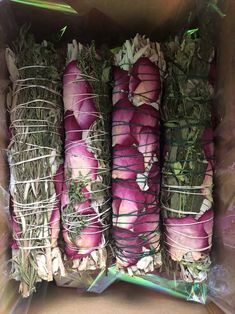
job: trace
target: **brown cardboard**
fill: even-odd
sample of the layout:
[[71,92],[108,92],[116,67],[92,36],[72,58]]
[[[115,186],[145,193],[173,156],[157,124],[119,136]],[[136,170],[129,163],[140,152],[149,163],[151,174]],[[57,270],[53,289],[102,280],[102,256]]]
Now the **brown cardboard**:
[[[146,33],[156,39],[165,37],[169,32],[173,32],[186,23],[189,11],[193,9],[193,16],[197,11],[197,7],[200,1],[192,0],[135,0],[133,6],[133,0],[75,0],[68,1],[68,3],[78,10],[79,16],[72,16],[23,6],[16,4],[11,5],[18,23],[31,22],[33,30],[38,38],[42,38],[45,34],[52,33],[65,26],[69,26],[64,38],[65,42],[74,37],[78,38],[85,42],[92,39],[115,45],[137,31]],[[119,314],[157,313],[161,314],[182,313],[223,313],[212,303],[206,306],[186,302],[143,288],[123,283],[116,283],[101,295],[79,295],[75,289],[58,288],[54,286],[50,286],[47,291],[44,302],[34,300],[28,312],[30,314],[43,314],[58,313],[63,314],[73,312],[105,314],[115,313]],[[221,49],[220,54],[221,63],[228,58],[231,62],[231,52],[228,37],[230,33],[223,37],[223,32],[232,31],[232,24],[225,24],[219,40]],[[5,97],[2,89],[0,93],[0,111],[1,129],[0,147],[6,147],[7,141],[5,108]],[[5,29],[0,29],[0,47],[4,47],[4,42],[11,41],[14,22],[11,18],[5,22]],[[220,103],[226,103],[226,97],[233,97],[233,87],[235,82],[231,79],[235,69],[228,72],[225,66],[222,71],[221,82],[230,82],[225,97]],[[0,165],[0,184],[7,188],[7,182],[8,174],[5,166],[5,159],[3,158]],[[0,54],[0,82],[6,84],[6,73],[2,63],[3,49]],[[221,256],[226,255],[222,260],[228,260],[233,257],[222,246]],[[0,235],[6,230],[7,222],[0,219]],[[4,11],[0,11],[0,24],[3,25],[1,15]],[[9,313],[7,309],[3,312],[0,307],[0,313]],[[8,2],[3,9],[8,11]],[[0,302],[2,306],[8,301],[4,298],[5,302]],[[235,13],[230,16],[230,23]],[[11,283],[15,288],[17,283]],[[9,291],[15,290],[10,286]],[[9,33],[7,37],[6,29]]]
[[225,281],[229,288],[226,297],[221,297],[218,293],[214,298],[215,301],[220,303],[229,313],[234,313],[235,305],[235,217],[235,171],[234,167],[235,153],[235,96],[234,92],[235,80],[235,62],[234,58],[235,54],[235,38],[234,36],[235,22],[234,16],[235,12],[235,2],[228,0],[222,0],[222,11],[226,14],[226,18],[222,19],[218,25],[217,30],[217,48],[217,80],[216,105],[218,116],[218,125],[216,131],[216,157],[217,169],[215,177],[216,190],[215,199],[216,212],[215,227],[215,242],[213,254],[214,258],[221,268],[226,270],[226,272],[221,271],[216,274],[214,279],[218,288],[223,286]]
[[32,26],[33,31],[41,40],[44,36],[53,35],[66,25],[68,31],[63,35],[64,40],[72,40],[74,37],[79,38],[80,42],[87,42],[94,40],[99,43],[105,43],[114,46],[120,45],[125,39],[133,36],[137,32],[145,34],[156,40],[161,40],[167,37],[168,34],[176,32],[188,23],[189,14],[193,20],[202,2],[195,0],[156,0],[158,1],[150,0],[144,1],[140,0],[136,1],[134,7],[132,0],[117,0],[106,0],[91,1],[85,0],[78,1],[74,0],[64,1],[77,10],[78,15],[70,15],[23,5],[12,2],[12,6],[17,22],[22,25],[25,21],[27,11],[27,20]]
[[81,1],[71,0],[66,2],[72,6],[79,13],[82,5],[87,5],[91,8],[94,8],[103,13],[117,23],[132,31],[136,31],[137,28],[139,32],[151,33],[156,29],[166,28],[167,24],[180,26],[180,24],[184,22],[186,17],[190,10],[195,12],[196,4],[195,0],[155,0],[135,0],[134,5],[133,4],[133,0],[83,0]]
[[[0,271],[2,275],[0,281],[0,299],[3,298],[2,293],[4,293],[5,287],[7,283],[7,278],[4,274],[5,270],[5,261],[9,258],[7,250],[9,229],[7,220],[8,218],[7,214],[5,210],[8,206],[8,182],[9,176],[7,163],[6,150],[8,142],[8,137],[6,115],[6,90],[8,83],[6,68],[4,60],[5,53],[4,49],[0,49],[0,87]],[[7,297],[5,295],[6,301],[5,305],[0,302],[0,314],[2,307],[3,309],[8,302]]]
[[45,299],[35,299],[32,304],[28,314],[50,314],[59,313],[63,314],[67,313],[98,314],[141,314],[145,313],[152,314],[205,314],[209,313],[214,314],[223,314],[216,306],[209,304],[205,306],[180,300],[158,293],[154,291],[120,282],[115,284],[101,295],[87,294],[80,294],[74,289],[59,288],[52,286],[50,286],[45,294]]

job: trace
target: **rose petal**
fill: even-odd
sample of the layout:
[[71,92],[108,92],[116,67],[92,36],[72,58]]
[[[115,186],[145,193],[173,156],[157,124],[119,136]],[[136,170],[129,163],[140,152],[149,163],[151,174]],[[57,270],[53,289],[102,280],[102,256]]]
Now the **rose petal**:
[[128,95],[129,89],[128,84],[129,86],[129,76],[127,71],[123,70],[118,67],[114,67],[113,71],[114,75],[114,83],[112,101],[114,106],[119,100],[124,99],[128,99]]
[[126,179],[124,180],[136,179],[138,173],[140,173],[144,172],[144,160],[143,156],[138,150],[136,147],[128,147],[120,145],[115,145],[113,151],[113,168],[112,177],[115,179]]
[[135,108],[133,104],[126,100],[124,101],[119,101],[114,107],[112,118],[112,145],[114,146],[118,144],[128,146],[133,144],[134,143],[134,139],[132,135],[131,136],[130,122],[135,112]]
[[88,129],[91,125],[97,118],[97,112],[96,108],[93,97],[94,98],[92,89],[88,81],[83,78],[77,64],[77,61],[71,61],[67,66],[64,73],[63,80],[63,98],[65,111],[68,110],[73,112],[78,124],[82,130]]
[[161,175],[159,165],[156,161],[155,163],[153,163],[148,174],[148,177],[147,182],[149,187],[152,192],[156,194],[157,197],[160,192],[160,181]]
[[131,72],[130,80],[129,89],[134,95],[134,103],[139,103],[143,102],[148,103],[152,103],[157,101],[160,95],[161,88],[160,73],[158,67],[152,62],[147,58],[143,57],[138,59],[138,60],[134,65]]
[[116,253],[117,259],[120,266],[125,267],[131,266],[136,264],[140,258],[141,257],[142,247],[143,240],[139,239],[138,235],[135,232],[114,226],[113,229],[113,236],[115,240],[116,248],[117,248]]
[[65,134],[66,138],[65,145],[69,144],[72,141],[77,141],[81,140],[82,136],[82,133],[75,117],[74,116],[72,111],[68,110],[65,112],[64,119]]
[[61,199],[61,208],[65,208],[70,202],[68,192],[67,184],[64,181],[63,185],[63,189]]
[[143,212],[139,213],[138,217],[134,225],[134,231],[141,234],[141,233],[152,232],[157,230],[159,226],[159,209],[155,208],[157,207],[149,206]]
[[64,239],[67,244],[66,251],[69,257],[73,258],[73,259],[87,256],[90,253],[97,247],[99,246],[102,240],[102,228],[101,224],[98,219],[98,217],[95,211],[91,206],[90,201],[86,201],[81,203],[74,206],[74,210],[76,211],[78,226],[80,225],[81,228],[80,231],[75,231],[78,233],[74,241],[71,239],[70,232],[73,232],[73,230],[67,230],[66,225],[63,233]]
[[88,249],[89,250],[92,251],[100,245],[102,238],[102,232],[100,224],[97,221],[96,223],[92,223],[92,225],[90,226],[84,227],[81,231],[81,232],[76,238],[76,239],[75,243],[80,250],[81,252],[80,251],[81,255],[85,250],[84,254],[86,254]]
[[146,241],[143,244],[144,247],[149,249],[152,248],[158,248],[159,246],[160,235],[159,232],[159,208],[158,210],[156,206],[149,206],[141,213],[139,215],[134,225],[134,232],[136,232],[140,238],[141,239]]
[[[71,260],[78,259],[80,256],[76,250],[70,247],[66,246],[65,248],[65,252],[66,254]],[[64,240],[66,243],[65,239]]]
[[199,260],[202,256],[202,254],[208,253],[212,238],[213,220],[213,211],[214,210],[210,209],[203,215],[197,221],[193,216],[189,216],[182,218],[169,218],[165,219],[165,234],[169,252],[172,259],[177,261],[181,261],[184,255],[188,252],[192,252],[194,260]]
[[146,168],[154,156],[159,155],[159,144],[158,137],[156,133],[156,129],[155,128],[147,127],[141,127],[140,132],[137,134],[133,134],[136,140],[138,149],[144,156],[145,166]]
[[139,133],[139,131],[143,126],[155,128],[159,125],[160,116],[158,110],[151,106],[146,104],[144,104],[136,108],[136,110],[131,120],[132,128],[133,132],[135,133]]
[[121,227],[127,229],[131,229],[138,216],[138,212],[139,212],[144,208],[145,204],[145,194],[140,189],[136,182],[130,182],[120,181],[118,182],[113,182],[112,186],[113,200],[113,225]]
[[158,197],[159,196],[153,189],[149,188],[148,190],[144,192],[145,194],[145,204],[148,206],[153,206],[153,205],[157,206],[158,202],[157,203]]
[[79,103],[74,111],[74,115],[76,119],[82,130],[86,130],[89,129],[92,124],[96,121],[99,116],[98,112],[97,112],[95,104],[93,100],[93,99],[90,98],[92,96],[84,96],[89,98],[84,100],[80,103]]
[[72,172],[72,178],[77,178],[81,176],[85,178],[89,178],[91,180],[96,180],[97,176],[98,162],[93,153],[89,151],[88,152],[87,146],[85,141],[81,140],[82,141],[76,142],[74,140],[73,144],[68,146],[65,153],[65,161],[66,167],[70,169]]

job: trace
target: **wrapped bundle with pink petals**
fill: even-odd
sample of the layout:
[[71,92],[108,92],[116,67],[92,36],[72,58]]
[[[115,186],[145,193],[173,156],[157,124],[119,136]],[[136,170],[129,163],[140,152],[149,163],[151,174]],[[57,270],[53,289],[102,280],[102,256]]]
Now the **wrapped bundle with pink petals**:
[[6,59],[12,82],[12,90],[9,94],[9,101],[8,106],[10,122],[8,156],[10,171],[10,190],[12,215],[11,219],[13,232],[12,251],[12,270],[11,277],[20,281],[20,291],[24,297],[28,297],[35,289],[37,283],[43,280],[52,281],[54,275],[59,272],[63,274],[64,269],[59,248],[57,244],[60,227],[60,198],[62,191],[63,174],[62,157],[62,136],[61,132],[62,116],[62,99],[58,57],[52,44],[45,41],[38,45],[32,36],[22,29],[14,52],[9,49],[6,50]]
[[159,204],[160,176],[159,164],[160,152],[159,138],[160,122],[159,106],[161,98],[163,73],[165,69],[165,63],[158,43],[152,43],[143,36],[137,35],[134,39],[126,41],[122,48],[114,56],[115,63],[114,72],[113,101],[112,130],[113,164],[112,170],[113,224],[113,235],[115,243],[116,264],[118,268],[126,271],[131,275],[145,274],[153,271],[161,265],[159,221]]
[[166,57],[168,69],[168,74],[162,108],[164,123],[164,166],[162,172],[162,210],[164,222],[165,259],[167,268],[173,270],[178,269],[182,278],[189,282],[203,282],[207,277],[210,261],[209,255],[212,243],[213,217],[214,219],[212,193],[214,161],[214,154],[212,120],[212,88],[208,80],[208,75],[210,67],[210,59],[213,54],[212,48],[206,51],[202,48],[203,40],[185,35],[181,42],[177,37],[174,42],[166,43]]
[[63,194],[61,199],[64,247],[65,254],[64,258],[67,270],[75,272],[99,270],[105,268],[107,264],[107,255],[108,233],[111,209],[110,198],[110,185],[111,177],[110,168],[111,152],[110,129],[111,107],[108,96],[108,81],[109,69],[106,63],[97,55],[94,45],[85,47],[73,41],[68,47],[68,63],[65,69],[63,79],[64,120],[65,132],[65,155],[64,172],[65,180],[63,188]]

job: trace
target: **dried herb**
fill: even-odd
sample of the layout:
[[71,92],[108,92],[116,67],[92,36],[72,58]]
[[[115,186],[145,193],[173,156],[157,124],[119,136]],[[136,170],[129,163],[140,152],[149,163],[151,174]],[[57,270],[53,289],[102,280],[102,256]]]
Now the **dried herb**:
[[[10,114],[10,126],[11,138],[8,153],[11,177],[10,190],[12,205],[13,233],[15,243],[12,259],[12,277],[20,281],[20,290],[25,298],[35,290],[35,284],[43,280],[53,281],[53,259],[57,259],[58,252],[56,246],[56,239],[53,234],[52,222],[52,212],[58,207],[54,178],[62,161],[62,148],[61,131],[62,111],[60,75],[58,71],[59,64],[56,52],[52,44],[48,42],[36,43],[34,37],[28,33],[28,29],[22,28],[18,39],[13,46],[13,51],[7,49],[7,62],[13,86],[9,99],[8,109]],[[59,225],[59,214],[57,210],[55,224]]]
[[163,98],[162,115],[164,122],[164,166],[162,170],[162,194],[161,198],[165,229],[165,248],[171,260],[179,262],[183,278],[189,281],[200,281],[205,279],[210,262],[208,254],[211,244],[213,219],[212,202],[213,148],[212,115],[212,95],[213,91],[208,81],[210,62],[213,56],[213,48],[204,45],[198,34],[186,32],[182,39],[177,38],[173,41],[165,44],[165,53],[168,69],[168,75],[166,79],[165,90]]
[[62,206],[63,231],[65,246],[66,259],[73,260],[73,271],[96,270],[107,266],[107,245],[109,241],[110,207],[110,189],[111,181],[110,166],[111,160],[110,141],[110,131],[111,105],[109,99],[108,79],[110,70],[109,61],[104,61],[97,53],[94,43],[88,46],[77,45],[75,40],[72,45],[72,58],[68,57],[69,61],[64,72],[64,85],[65,129],[66,138],[65,153],[66,186],[64,188],[64,195],[69,197],[70,203],[64,202]]

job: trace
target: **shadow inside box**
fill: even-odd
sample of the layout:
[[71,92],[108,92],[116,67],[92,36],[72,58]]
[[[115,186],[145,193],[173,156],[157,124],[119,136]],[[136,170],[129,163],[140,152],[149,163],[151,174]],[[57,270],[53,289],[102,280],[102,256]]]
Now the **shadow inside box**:
[[209,313],[214,314],[220,314],[224,313],[213,304],[203,305],[178,299],[171,296],[168,296],[146,288],[140,287],[128,283],[120,282],[116,282],[101,294],[82,292],[73,288],[67,288],[57,287],[55,283],[45,283],[38,285],[36,294],[27,299],[20,299],[12,314],[49,314],[56,313],[65,314],[74,312],[85,314],[108,314],[112,313],[119,314],[141,314],[145,313],[152,314],[184,314],[188,313],[203,314]]

